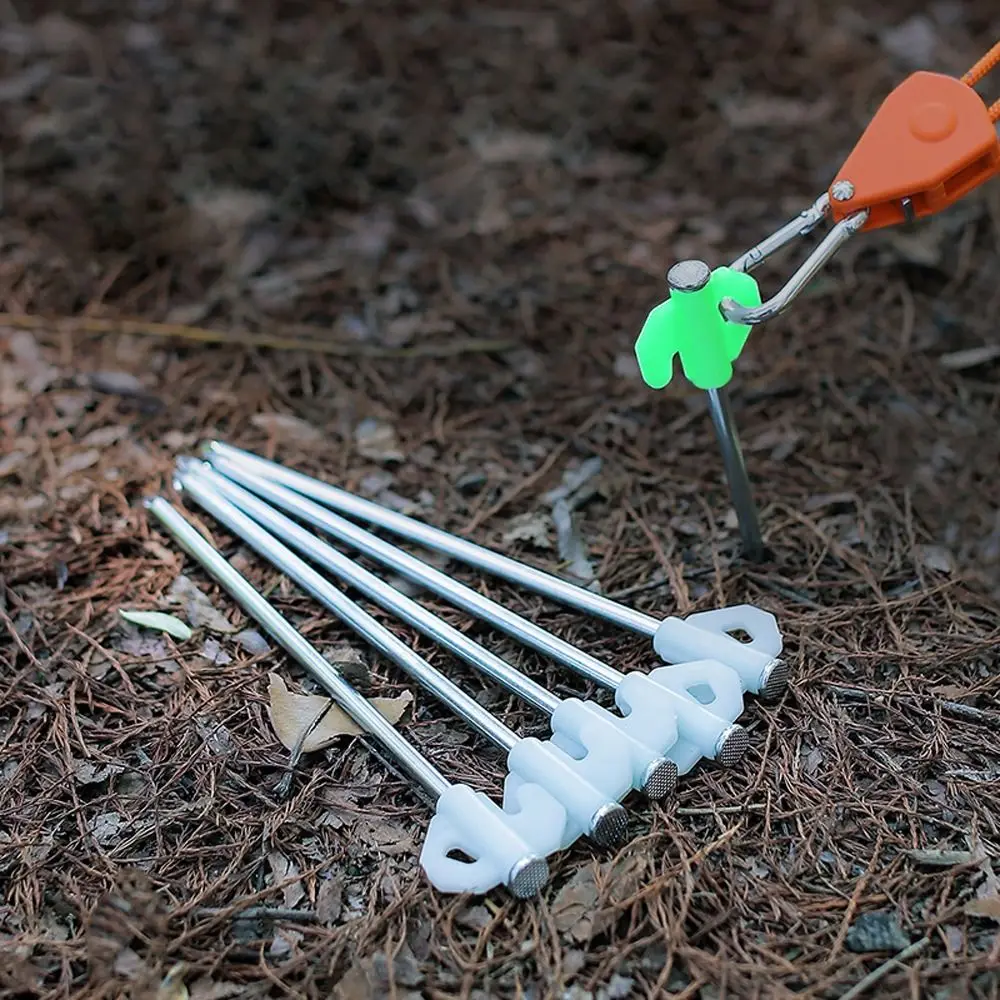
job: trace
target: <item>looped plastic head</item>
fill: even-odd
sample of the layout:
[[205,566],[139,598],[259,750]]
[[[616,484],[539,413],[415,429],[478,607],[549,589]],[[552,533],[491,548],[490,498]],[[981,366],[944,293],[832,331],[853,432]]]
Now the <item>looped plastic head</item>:
[[728,767],[738,760],[747,744],[747,736],[742,727],[701,704],[683,686],[673,687],[675,678],[668,674],[663,683],[654,671],[648,675],[637,672],[628,673],[615,691],[616,702],[625,714],[647,713],[663,720],[670,718],[674,722],[669,728],[672,743],[663,753],[676,764],[679,774],[686,774],[703,758],[716,760]]
[[684,376],[697,388],[705,390],[722,388],[733,376],[733,362],[739,357],[752,327],[728,322],[719,308],[723,299],[731,299],[743,306],[754,308],[762,303],[757,281],[750,275],[722,266],[711,272],[706,265],[696,261],[682,261],[669,271],[670,297],[650,312],[635,345],[635,352],[644,381],[655,390],[665,387],[672,380],[675,355],[679,357]]
[[[715,659],[739,673],[744,690],[757,694],[766,699],[778,698],[787,686],[788,666],[780,657],[783,641],[774,615],[750,605],[740,605],[693,614],[684,619],[669,617],[662,622],[653,638],[653,646],[658,655],[668,663],[679,663],[695,659]],[[751,640],[743,643],[732,633],[745,632]]]
[[597,703],[575,699],[562,700],[551,717],[552,743],[573,756],[582,757],[588,745],[625,744],[632,765],[631,786],[653,800],[663,799],[674,790],[677,776],[677,766],[663,754],[676,740],[676,729],[673,718],[656,717],[651,726],[643,726],[642,716],[616,716]]
[[504,784],[504,803],[506,809],[509,796],[525,782],[536,784],[547,791],[565,808],[567,817],[562,846],[567,847],[583,834],[602,846],[614,846],[623,842],[627,831],[627,816],[618,802],[632,787],[632,771],[628,748],[622,739],[608,739],[584,720],[572,735],[573,741],[566,744],[580,756],[574,756],[553,739],[543,741],[530,737],[519,740],[508,754],[509,773]]
[[[545,857],[559,848],[566,817],[564,809],[551,796],[536,785],[523,783],[502,809],[486,796],[463,785],[453,785],[439,798],[435,814],[428,828],[419,860],[431,884],[440,891],[451,893],[473,892],[484,893],[499,885],[506,885],[516,897],[525,898],[535,895],[548,881],[548,868]],[[460,852],[470,860],[464,860],[454,855]]]

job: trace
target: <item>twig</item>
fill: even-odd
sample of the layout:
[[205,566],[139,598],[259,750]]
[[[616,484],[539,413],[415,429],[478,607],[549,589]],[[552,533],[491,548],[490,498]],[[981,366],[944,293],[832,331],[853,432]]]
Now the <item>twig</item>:
[[50,317],[0,312],[0,324],[19,329],[50,329],[91,333],[163,337],[205,343],[228,344],[246,347],[291,351],[295,350],[346,357],[391,358],[418,357],[449,357],[469,353],[497,353],[517,347],[516,341],[495,339],[455,338],[441,345],[424,344],[409,348],[389,348],[331,340],[322,328],[305,328],[309,335],[305,337],[276,336],[239,329],[222,331],[176,323],[152,322],[128,319],[103,319],[91,317]]
[[291,749],[286,766],[286,772],[275,788],[275,793],[280,800],[286,799],[290,793],[295,770],[302,756],[304,744],[309,736],[327,715],[335,704],[331,699],[317,711],[310,723],[302,729]]
[[861,980],[841,996],[839,1000],[854,1000],[887,975],[891,969],[918,954],[930,943],[929,937],[924,937],[887,960]]
[[766,807],[766,803],[749,803],[744,805],[701,808],[685,807],[679,807],[673,811],[676,815],[691,816],[726,814],[736,814],[751,811],[763,811]]
[[317,917],[315,911],[309,910],[298,910],[286,908],[254,906],[243,909],[228,907],[200,907],[193,912],[196,917],[217,917],[224,916],[229,917],[233,920],[245,920],[264,919],[302,923],[311,923],[316,921]]
[[1000,722],[1000,713],[974,707],[951,701],[939,701],[938,703],[944,713],[960,718],[984,722]]
[[0,621],[13,640],[15,644],[31,663],[34,668],[38,670],[42,669],[41,664],[31,649],[25,642],[18,631],[14,623],[1,606],[0,608]]
[[910,703],[931,702],[936,705],[946,714],[972,721],[986,723],[995,723],[1000,721],[1000,713],[975,707],[952,701],[943,701],[931,695],[923,695],[899,693],[884,691],[871,691],[859,688],[854,688],[827,682],[824,686],[833,692],[849,700],[862,701],[869,701],[877,699],[884,701],[891,699]]
[[825,607],[806,595],[792,588],[780,584],[760,574],[748,570],[746,577],[764,589],[772,591],[780,596],[798,603],[815,610],[825,611]]
[[566,440],[552,450],[536,470],[525,477],[507,491],[489,508],[473,517],[463,530],[463,534],[470,533],[497,514],[527,489],[547,474],[561,455],[567,450],[571,442]]

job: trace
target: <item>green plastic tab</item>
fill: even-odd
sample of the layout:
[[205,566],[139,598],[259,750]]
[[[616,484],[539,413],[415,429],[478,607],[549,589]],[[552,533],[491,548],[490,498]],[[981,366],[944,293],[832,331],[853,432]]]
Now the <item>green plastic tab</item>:
[[669,298],[650,312],[635,345],[635,352],[644,381],[655,390],[665,387],[673,378],[674,356],[679,356],[684,375],[693,385],[704,390],[722,388],[732,379],[733,363],[739,356],[747,340],[751,327],[726,321],[720,310],[720,302],[729,297],[745,307],[759,306],[762,300],[757,282],[751,275],[723,266],[713,271],[707,284],[698,291],[672,291]]

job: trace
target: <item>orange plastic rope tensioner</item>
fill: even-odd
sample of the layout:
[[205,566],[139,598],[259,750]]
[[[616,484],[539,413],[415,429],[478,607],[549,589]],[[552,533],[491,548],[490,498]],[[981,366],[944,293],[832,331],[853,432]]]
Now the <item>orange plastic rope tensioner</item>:
[[988,107],[973,87],[1000,63],[1000,41],[961,78],[923,71],[912,74],[888,95],[827,191],[804,212],[735,260],[730,266],[733,270],[749,272],[791,242],[809,234],[828,219],[835,223],[820,243],[776,294],[757,306],[744,306],[731,299],[723,299],[719,307],[726,321],[751,326],[770,320],[787,308],[835,253],[855,234],[930,216],[948,207],[991,178],[1000,176],[1000,99]]
[[901,83],[884,101],[829,189],[831,217],[837,222],[862,210],[869,211],[862,232],[929,216],[948,207],[991,178],[1000,175],[1000,140],[996,128],[1000,117],[1000,99],[988,107],[973,87],[1000,63],[1000,41],[960,79],[938,73],[916,72]]

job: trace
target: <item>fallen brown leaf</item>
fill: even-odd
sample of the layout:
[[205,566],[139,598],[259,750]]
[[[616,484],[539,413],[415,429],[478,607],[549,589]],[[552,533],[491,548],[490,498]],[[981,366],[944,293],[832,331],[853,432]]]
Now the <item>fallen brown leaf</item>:
[[74,452],[58,466],[57,473],[58,478],[64,478],[93,467],[100,461],[101,453],[99,449],[93,448],[83,451]]
[[940,357],[939,362],[944,369],[952,371],[959,371],[989,363],[1000,357],[1000,345],[992,344],[945,354]]
[[160,984],[156,996],[156,1000],[189,1000],[189,992],[185,983],[184,978],[187,968],[186,963],[178,963],[171,968]]
[[286,439],[303,443],[314,443],[322,440],[323,436],[320,430],[303,420],[292,415],[279,413],[262,413],[251,416],[251,423],[256,427],[269,433]]
[[965,908],[965,913],[970,916],[976,916],[991,919],[1000,924],[1000,896],[989,896],[982,898],[974,899],[967,904]]
[[939,697],[951,700],[957,700],[969,695],[969,690],[967,686],[950,684],[944,684],[930,688],[931,693]]
[[205,628],[216,633],[229,634],[237,631],[238,627],[234,625],[216,608],[207,595],[203,592],[186,575],[179,575],[168,589],[168,599],[173,603],[183,605],[188,622],[195,628]]
[[599,897],[599,892],[594,865],[579,870],[560,890],[552,906],[553,921],[557,929],[579,942],[585,941],[592,935],[595,911]]
[[371,418],[360,421],[355,430],[355,440],[359,454],[363,457],[380,462],[402,462],[405,456],[399,445],[395,429],[390,423]]
[[[271,673],[269,677],[269,715],[276,733],[286,748],[304,753],[325,748],[342,735],[359,735],[363,732],[347,715],[328,698],[318,695],[305,695],[293,693],[278,675]],[[374,698],[369,701],[391,724],[397,723],[413,700],[412,692],[405,692],[394,698]]]

